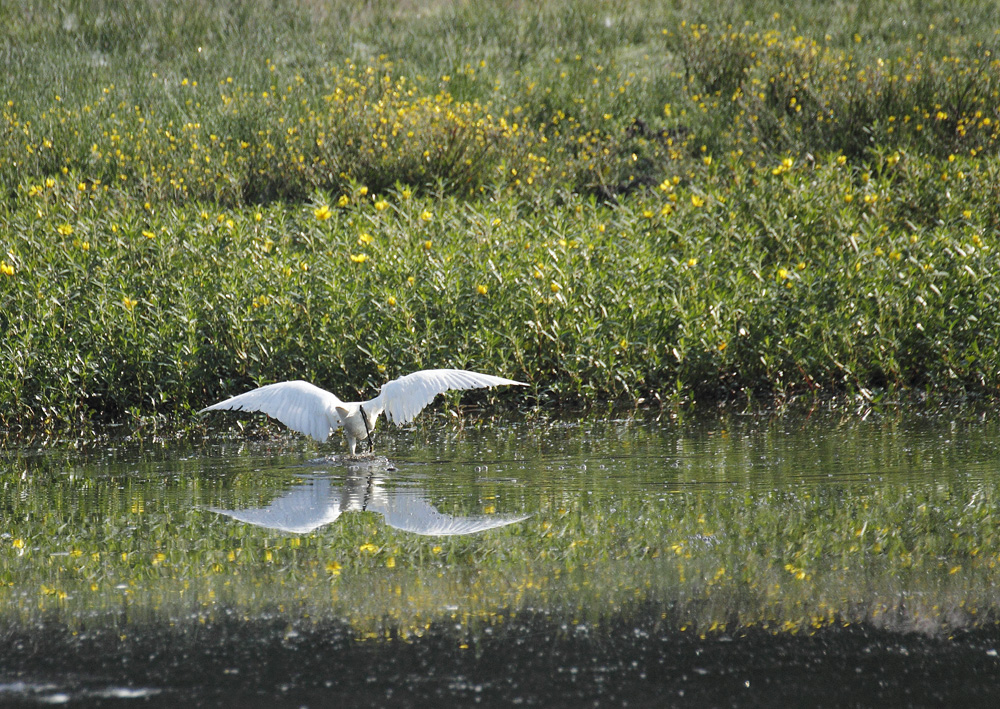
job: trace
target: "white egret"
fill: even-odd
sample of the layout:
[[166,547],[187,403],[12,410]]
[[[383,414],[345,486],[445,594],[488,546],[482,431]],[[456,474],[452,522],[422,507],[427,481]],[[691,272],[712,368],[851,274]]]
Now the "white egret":
[[368,440],[370,452],[373,447],[372,434],[378,417],[384,413],[389,420],[399,425],[409,422],[439,394],[451,390],[464,390],[509,385],[527,386],[523,383],[495,376],[457,369],[433,369],[418,371],[386,383],[375,398],[362,402],[343,402],[335,395],[310,383],[299,380],[270,384],[228,399],[203,409],[200,413],[215,410],[259,411],[277,419],[293,430],[310,436],[320,442],[326,442],[331,432],[343,427],[350,454],[355,455],[357,442]]

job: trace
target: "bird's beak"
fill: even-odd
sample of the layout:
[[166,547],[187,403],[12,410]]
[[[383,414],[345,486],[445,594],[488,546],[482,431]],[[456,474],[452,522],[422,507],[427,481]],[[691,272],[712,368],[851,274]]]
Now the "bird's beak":
[[358,405],[366,431],[367,435],[367,439],[369,448],[369,453],[373,453],[373,431],[369,425],[367,413],[364,410],[363,406]]

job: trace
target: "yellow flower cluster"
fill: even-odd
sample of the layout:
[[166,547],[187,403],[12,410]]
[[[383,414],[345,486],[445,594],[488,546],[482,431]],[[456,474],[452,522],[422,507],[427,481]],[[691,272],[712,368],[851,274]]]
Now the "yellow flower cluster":
[[[67,173],[79,200],[119,188],[139,193],[153,205],[162,198],[236,204],[280,198],[301,199],[317,190],[331,195],[329,204],[315,205],[316,221],[331,219],[334,207],[347,208],[365,199],[380,213],[390,208],[382,194],[397,186],[443,185],[470,194],[496,182],[518,189],[565,187],[609,198],[640,186],[660,184],[667,175],[725,170],[724,154],[766,163],[773,176],[785,176],[806,153],[824,149],[856,155],[872,146],[918,141],[963,155],[1000,148],[1000,55],[945,33],[882,56],[861,37],[850,51],[830,38],[809,38],[766,21],[715,27],[684,22],[664,30],[664,50],[647,46],[647,54],[627,65],[598,47],[586,55],[557,53],[548,66],[498,80],[478,65],[467,64],[439,77],[406,77],[384,56],[365,63],[346,61],[285,75],[268,61],[271,80],[267,85],[244,86],[228,77],[212,84],[182,77],[161,81],[182,111],[136,103],[129,92],[112,84],[71,102],[54,95],[50,105],[28,109],[8,100],[0,109],[0,154],[23,175],[37,175],[25,188],[29,199],[44,199],[57,169]],[[682,208],[675,198],[643,215],[650,222]],[[652,115],[643,107],[664,88],[671,92]],[[698,193],[688,197],[693,208],[717,205]],[[668,54],[680,56],[685,70],[665,58]],[[350,190],[351,184],[367,184],[373,192]]]
[[[986,47],[965,47],[963,38],[946,34],[942,39],[955,53],[941,57],[919,45],[907,47],[896,56],[879,56],[873,52],[863,59],[833,44],[829,36],[820,41],[772,28],[764,29],[749,21],[742,25],[710,30],[709,26],[683,23],[676,35],[694,73],[700,80],[684,84],[690,110],[707,116],[725,113],[734,118],[721,134],[734,151],[757,152],[806,144],[814,147],[823,140],[840,142],[840,149],[861,149],[871,140],[884,144],[905,133],[911,138],[937,142],[941,146],[961,144],[972,154],[987,147],[997,147],[1000,136],[996,108],[1000,94],[1000,59]],[[778,175],[789,167],[783,163],[774,169]],[[856,36],[856,45],[865,41]]]

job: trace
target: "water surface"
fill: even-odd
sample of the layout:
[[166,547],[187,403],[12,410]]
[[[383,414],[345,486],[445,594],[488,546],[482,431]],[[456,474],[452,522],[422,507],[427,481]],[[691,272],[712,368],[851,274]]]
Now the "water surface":
[[499,423],[429,421],[420,427],[381,433],[375,456],[356,460],[287,434],[254,441],[218,431],[204,439],[9,448],[0,456],[0,704],[174,705],[181,701],[260,706],[393,705],[414,706],[435,702],[488,705],[749,705],[787,702],[819,705],[987,703],[1000,679],[997,574],[1000,552],[997,426],[990,416],[959,410],[933,413],[863,412]]

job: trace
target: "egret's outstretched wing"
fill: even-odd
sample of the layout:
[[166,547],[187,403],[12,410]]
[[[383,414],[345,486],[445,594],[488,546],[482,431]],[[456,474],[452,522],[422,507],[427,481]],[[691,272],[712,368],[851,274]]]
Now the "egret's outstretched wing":
[[328,414],[337,405],[342,403],[335,395],[305,381],[296,380],[271,384],[231,398],[203,409],[200,413],[215,410],[259,411],[277,419],[293,430],[310,436],[320,442],[325,442],[332,431],[341,425],[336,415],[331,418]]
[[370,501],[366,509],[382,514],[387,525],[398,530],[426,536],[447,536],[472,534],[508,525],[527,519],[529,515],[506,515],[452,516],[439,511],[423,497],[423,491],[395,491],[381,499]]
[[333,496],[329,478],[311,478],[304,484],[296,486],[264,508],[232,510],[211,507],[207,509],[251,525],[292,533],[302,534],[311,532],[320,527],[335,521],[341,513],[339,501]]
[[463,390],[508,385],[527,386],[523,383],[499,377],[464,370],[450,369],[434,369],[418,371],[391,381],[383,385],[376,400],[384,410],[389,420],[399,425],[409,422],[439,394],[452,390]]

